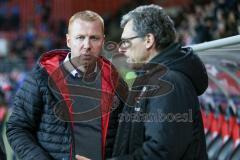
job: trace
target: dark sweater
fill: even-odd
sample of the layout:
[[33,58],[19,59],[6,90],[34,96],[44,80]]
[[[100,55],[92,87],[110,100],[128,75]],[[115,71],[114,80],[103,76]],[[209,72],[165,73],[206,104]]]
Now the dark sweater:
[[[102,152],[101,148],[102,144],[101,139],[102,139],[101,130],[101,117],[92,115],[90,117],[82,118],[81,113],[86,112],[93,109],[97,107],[97,110],[100,114],[100,99],[94,98],[91,97],[101,97],[101,95],[98,95],[90,97],[84,96],[84,91],[83,91],[78,95],[73,95],[75,94],[70,95],[71,100],[72,98],[73,104],[73,112],[79,114],[79,116],[74,117],[74,125],[73,129],[74,133],[75,154],[80,154],[78,155],[84,156],[93,160],[101,160],[101,152]],[[94,89],[101,89],[101,75],[99,71],[97,75],[97,73],[92,75],[89,79],[86,79],[82,77],[84,75],[80,75],[80,78],[76,76],[69,74],[68,75],[66,79],[68,84],[74,85],[78,87],[88,87]],[[74,93],[74,91],[72,92],[69,93]]]

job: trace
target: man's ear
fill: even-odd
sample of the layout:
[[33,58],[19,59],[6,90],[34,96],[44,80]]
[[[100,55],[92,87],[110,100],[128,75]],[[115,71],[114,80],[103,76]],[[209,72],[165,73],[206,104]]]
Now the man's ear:
[[103,36],[103,46],[105,43],[106,38],[104,34]]
[[148,33],[145,38],[145,45],[147,49],[149,49],[153,47],[154,47],[155,43],[155,38],[153,34],[152,33]]
[[69,34],[66,34],[66,39],[67,45],[70,49],[71,48],[70,45],[71,47],[70,42],[70,38]]

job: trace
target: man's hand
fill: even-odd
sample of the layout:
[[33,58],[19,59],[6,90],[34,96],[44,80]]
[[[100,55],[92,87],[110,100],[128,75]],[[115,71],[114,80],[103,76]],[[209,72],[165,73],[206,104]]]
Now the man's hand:
[[77,155],[75,156],[76,160],[91,160],[83,156]]

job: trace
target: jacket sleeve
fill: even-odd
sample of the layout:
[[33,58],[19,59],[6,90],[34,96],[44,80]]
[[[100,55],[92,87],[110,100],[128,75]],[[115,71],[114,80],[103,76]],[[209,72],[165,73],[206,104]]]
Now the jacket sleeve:
[[6,160],[6,153],[4,143],[2,137],[2,136],[1,134],[0,141],[0,159],[2,160]]
[[8,140],[12,148],[16,154],[20,159],[29,160],[38,160],[42,159],[47,160],[51,159],[47,152],[44,151],[39,145],[36,138],[36,133],[40,118],[41,119],[42,99],[36,79],[34,79],[34,75],[29,74],[25,79],[25,80],[20,88],[17,92],[14,101],[14,107],[11,115],[7,124],[7,128],[6,132]]
[[[145,135],[145,139],[141,147],[137,148],[134,152],[127,155],[123,155],[118,157],[114,157],[110,160],[148,160],[152,159],[165,160],[172,160],[181,159],[185,152],[189,146],[193,136],[191,135],[193,134],[192,130],[193,128],[192,115],[195,111],[191,109],[194,104],[196,104],[196,100],[190,86],[190,88],[183,84],[180,87],[180,84],[174,84],[174,89],[169,93],[165,95],[154,97],[148,99],[147,109],[148,117],[144,117]],[[137,136],[137,133],[134,134]]]

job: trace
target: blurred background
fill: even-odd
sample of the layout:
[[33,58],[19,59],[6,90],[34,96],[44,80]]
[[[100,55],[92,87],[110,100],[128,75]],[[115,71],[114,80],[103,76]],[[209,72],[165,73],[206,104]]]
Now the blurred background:
[[[116,50],[116,45],[120,40],[121,31],[120,24],[121,16],[140,5],[149,4],[157,4],[165,8],[174,21],[178,34],[178,40],[185,46],[193,45],[239,35],[240,31],[240,0],[118,0],[114,1],[106,0],[0,0],[0,105],[0,131],[4,133],[4,126],[8,116],[11,111],[14,95],[16,91],[21,84],[27,72],[31,70],[39,57],[43,53],[53,49],[62,49],[66,48],[66,43],[65,36],[67,29],[68,19],[76,12],[82,10],[93,10],[100,14],[105,20],[105,32],[107,44],[103,53],[109,58]],[[196,49],[196,53],[200,55],[208,70],[209,77],[209,87],[205,94],[198,98],[201,100],[205,131],[207,138],[208,152],[211,159],[228,159],[230,155],[240,160],[240,130],[239,132],[240,117],[240,46],[235,44],[240,44],[240,37],[237,37],[234,41],[234,45],[226,45],[211,47],[200,50]],[[9,160],[13,158],[11,150],[8,145],[6,139],[4,139]],[[122,66],[123,59],[117,58],[113,60],[115,65]],[[119,67],[120,72],[125,76],[128,71],[124,67]],[[231,117],[234,120],[230,121]]]

